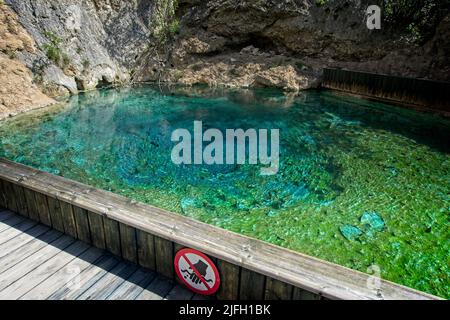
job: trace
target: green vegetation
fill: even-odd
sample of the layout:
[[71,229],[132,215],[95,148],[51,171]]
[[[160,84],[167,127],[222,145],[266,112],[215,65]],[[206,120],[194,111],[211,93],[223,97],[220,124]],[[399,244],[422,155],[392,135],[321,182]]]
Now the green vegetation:
[[49,60],[53,61],[57,65],[62,68],[64,68],[70,64],[70,60],[69,56],[62,51],[61,46],[62,42],[64,41],[52,32],[45,32],[44,35],[50,41],[46,45],[45,43],[43,47]]
[[180,28],[180,24],[179,20],[175,16],[178,5],[178,0],[159,0],[156,6],[154,17],[155,26],[153,32],[153,36],[157,39],[160,44],[165,44],[169,40],[177,33],[178,33]]
[[327,1],[328,0],[315,0],[316,5],[320,7],[321,6],[325,5]]
[[422,44],[432,37],[439,23],[450,11],[450,1],[446,0],[385,0],[383,5],[384,19],[390,29],[394,32],[401,32],[409,42]]

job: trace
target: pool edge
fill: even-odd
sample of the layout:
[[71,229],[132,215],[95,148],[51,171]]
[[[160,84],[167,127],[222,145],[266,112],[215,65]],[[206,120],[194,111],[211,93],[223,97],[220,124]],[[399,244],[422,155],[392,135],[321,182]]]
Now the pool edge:
[[128,260],[176,279],[173,267],[174,254],[181,248],[188,247],[201,251],[213,258],[218,265],[223,281],[217,297],[221,299],[277,299],[377,299],[442,299],[435,296],[384,280],[380,280],[380,289],[371,289],[366,285],[371,276],[360,272],[213,226],[145,204],[136,202],[119,195],[85,185],[81,183],[41,171],[4,159],[0,158],[0,205],[14,211],[120,256]]

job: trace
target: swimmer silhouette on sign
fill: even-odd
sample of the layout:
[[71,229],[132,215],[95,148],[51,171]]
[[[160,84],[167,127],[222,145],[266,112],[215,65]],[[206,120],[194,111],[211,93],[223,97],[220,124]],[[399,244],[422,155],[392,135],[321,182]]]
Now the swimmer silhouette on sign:
[[[213,282],[213,280],[205,278],[207,272],[208,266],[207,264],[200,260],[195,264],[193,266],[198,272],[201,276],[203,280],[209,283]],[[202,281],[201,280],[196,274],[194,271],[190,272],[188,271],[190,270],[181,270],[181,271],[184,275],[185,279],[189,278],[194,284],[198,284]],[[189,269],[192,270],[191,266]]]

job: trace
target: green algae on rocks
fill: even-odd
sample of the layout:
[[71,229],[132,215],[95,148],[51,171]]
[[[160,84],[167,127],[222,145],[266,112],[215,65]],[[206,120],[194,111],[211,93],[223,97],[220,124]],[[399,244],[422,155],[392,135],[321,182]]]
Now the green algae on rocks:
[[[244,90],[209,89],[204,87],[161,89],[151,86],[141,86],[133,88],[96,91],[72,97],[66,106],[57,110],[22,115],[0,123],[0,156],[172,211],[211,224],[367,273],[374,265],[380,267],[382,278],[450,299],[449,229],[450,195],[450,121],[439,117],[327,92],[311,91],[292,96],[270,89]],[[262,176],[258,165],[174,165],[170,159],[172,147],[171,134],[177,128],[191,128],[194,120],[201,121],[207,128],[280,129],[280,170],[276,176]]]

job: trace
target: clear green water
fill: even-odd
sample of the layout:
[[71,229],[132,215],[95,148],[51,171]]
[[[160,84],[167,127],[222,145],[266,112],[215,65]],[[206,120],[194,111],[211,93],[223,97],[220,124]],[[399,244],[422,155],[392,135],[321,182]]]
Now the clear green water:
[[[75,96],[64,106],[30,113],[0,123],[1,155],[12,160],[108,190],[218,226],[365,272],[373,265],[379,266],[383,278],[450,299],[450,229],[450,122],[441,118],[326,92],[307,92],[297,97],[270,90],[215,90],[203,88],[165,90],[164,94],[149,85],[130,89],[108,90]],[[261,176],[259,166],[210,166],[206,165],[176,166],[170,160],[172,130],[180,128],[192,129],[194,120],[202,120],[205,128],[253,128],[280,128],[280,173],[274,176]]]

